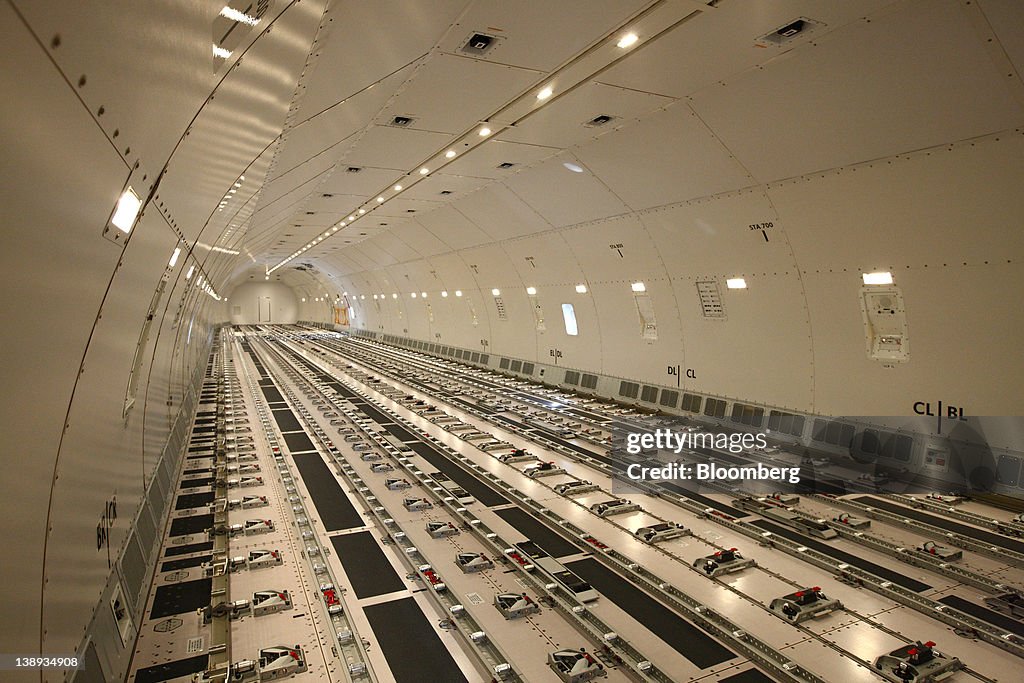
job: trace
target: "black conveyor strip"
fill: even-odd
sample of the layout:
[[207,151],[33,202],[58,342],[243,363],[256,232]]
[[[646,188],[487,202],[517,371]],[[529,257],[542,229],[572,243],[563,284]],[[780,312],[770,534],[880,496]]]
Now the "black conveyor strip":
[[480,502],[487,507],[505,504],[512,502],[489,486],[463,470],[446,456],[436,450],[429,444],[422,442],[415,442],[407,445],[440,471],[447,475]]
[[288,448],[292,452],[302,452],[315,450],[314,444],[305,432],[299,432],[295,433],[290,433],[282,434]]
[[198,656],[156,665],[140,669],[135,673],[134,683],[158,683],[188,676],[206,669],[209,661],[209,654],[204,654]]
[[273,386],[262,386],[261,389],[268,403],[283,402],[284,398],[278,389]]
[[416,436],[397,424],[388,424],[385,428],[389,433],[396,437],[401,441],[413,441],[418,440]]
[[899,572],[876,564],[857,556],[842,551],[834,546],[817,541],[795,531],[777,525],[764,520],[753,520],[752,524],[766,530],[827,555],[835,559],[859,568],[883,579],[890,581],[915,592],[921,592],[932,588],[928,585]]
[[1020,553],[1024,553],[1024,542],[1008,538],[998,534],[954,521],[943,517],[889,502],[881,499],[868,496],[860,496],[852,499],[858,503],[878,508],[908,518],[938,527],[950,532],[956,533],[978,541],[1004,548]]
[[171,522],[169,536],[181,536],[199,533],[204,531],[213,526],[214,514],[203,514],[174,518]]
[[326,531],[333,531],[362,526],[365,523],[348,498],[331,471],[318,453],[311,453],[292,456]]
[[950,595],[937,600],[942,603],[1018,636],[1024,636],[1024,623],[983,606],[974,603],[954,595]]
[[720,683],[773,683],[773,679],[769,677],[757,669],[749,669],[749,670],[721,679]]
[[179,489],[200,488],[198,487],[212,486],[214,482],[214,477],[206,477],[204,478],[200,478],[185,480],[181,480],[179,484]]
[[381,424],[391,423],[395,420],[376,408],[368,404],[359,405],[360,410],[373,420]]
[[334,536],[330,539],[337,556],[341,561],[346,574],[350,580],[357,597],[361,599],[403,590],[406,586],[386,557],[370,532],[359,532]]
[[565,564],[565,566],[614,603],[687,659],[702,669],[719,664],[737,656],[697,627],[683,619],[659,602],[610,569],[590,558]]
[[563,557],[579,553],[580,550],[543,524],[535,519],[519,508],[508,508],[494,511],[501,518],[546,552],[553,557]]
[[212,560],[212,555],[207,554],[194,557],[168,561],[162,564],[160,570],[162,572],[175,571],[199,566],[204,563]]
[[213,547],[213,542],[198,543],[172,546],[165,549],[164,554],[167,557],[210,551]]
[[272,410],[273,415],[281,432],[289,432],[302,430],[302,426],[291,410],[286,408],[282,409]]
[[204,507],[213,502],[216,495],[212,492],[205,492],[203,493],[179,494],[176,501],[175,510],[180,510]]
[[154,600],[150,618],[156,618],[190,612],[209,605],[211,600],[212,578],[202,578],[194,580],[158,586],[155,592]]
[[363,607],[363,609],[397,683],[422,683],[426,681],[435,681],[439,683],[469,683],[412,597]]

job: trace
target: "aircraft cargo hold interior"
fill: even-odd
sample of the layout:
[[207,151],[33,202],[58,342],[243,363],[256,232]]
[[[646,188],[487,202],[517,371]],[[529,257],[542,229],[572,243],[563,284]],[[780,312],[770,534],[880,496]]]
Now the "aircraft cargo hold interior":
[[0,480],[6,536],[0,679],[20,683],[256,683],[279,680],[367,683],[629,682],[640,683],[1010,682],[1024,679],[1024,314],[1015,297],[1024,287],[1024,5],[1012,0],[560,0],[228,0],[71,2],[12,0],[2,3],[4,164],[4,475]]

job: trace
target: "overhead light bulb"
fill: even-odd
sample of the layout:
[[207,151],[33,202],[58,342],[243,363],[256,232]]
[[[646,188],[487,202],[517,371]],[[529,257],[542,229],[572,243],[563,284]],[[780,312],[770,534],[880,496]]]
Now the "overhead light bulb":
[[575,291],[578,293],[583,294],[587,293],[587,288],[585,284],[577,284],[575,287]]
[[362,215],[366,213],[366,210],[362,208],[361,207],[358,211],[359,214]]
[[441,293],[442,298],[447,298],[448,296],[448,292],[443,290]]
[[449,159],[454,158],[457,154],[455,151],[450,149],[451,150],[446,151],[445,156],[445,157]]
[[423,167],[418,170],[421,175],[425,175],[429,173],[429,169],[427,167]]
[[378,196],[376,200],[379,203],[383,203],[384,201],[384,197],[380,196]]
[[500,296],[500,290],[496,288],[495,288],[491,290],[492,295],[495,296]]
[[413,292],[412,294],[411,292],[411,298],[417,298],[417,293]]
[[397,299],[398,298],[398,294],[397,293],[393,293],[393,299]]
[[638,293],[646,291],[646,285],[642,282],[633,282],[631,286],[632,291]]
[[460,290],[456,290],[455,292],[455,296],[458,297],[462,297],[462,291]]
[[638,40],[638,36],[634,33],[628,33],[620,38],[617,44],[618,47],[624,49],[629,47],[635,44]]
[[862,276],[864,285],[889,285],[893,284],[893,278],[891,272],[875,272],[871,273],[864,273]]
[[553,94],[553,90],[551,86],[547,86],[538,92],[537,97],[538,100],[544,100],[548,98]]
[[421,297],[423,298],[427,298],[427,293],[425,292],[421,292]]
[[730,289],[746,289],[747,285],[744,278],[729,278],[726,280],[727,288]]
[[491,134],[491,130],[488,126],[484,126],[480,128],[479,133],[480,137],[485,137]]
[[402,185],[398,184],[396,184],[393,189],[394,189],[394,191],[398,192],[402,190]]
[[536,295],[537,291],[535,287],[529,286],[526,290],[528,295],[532,296]]
[[122,194],[119,199],[113,215],[110,222],[126,234],[130,232],[138,216],[142,204],[140,199],[130,185]]

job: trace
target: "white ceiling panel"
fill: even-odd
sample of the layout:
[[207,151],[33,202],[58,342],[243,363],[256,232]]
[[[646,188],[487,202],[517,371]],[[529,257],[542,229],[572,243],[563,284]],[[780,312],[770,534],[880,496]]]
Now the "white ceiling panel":
[[420,255],[407,244],[403,238],[396,234],[396,231],[390,231],[375,238],[374,241],[383,249],[394,257],[398,263],[402,263],[419,258]]
[[[407,199],[416,199],[432,201],[451,201],[470,193],[491,182],[491,179],[468,176],[451,175],[446,173],[434,173],[416,183],[414,186],[403,192],[403,197]],[[449,191],[449,195],[442,195],[442,191]]]
[[[382,217],[393,218],[402,218],[413,217],[413,214],[426,213],[444,205],[443,201],[426,201],[407,198],[404,194],[386,202],[373,210],[367,217],[371,223],[374,218]],[[359,219],[355,225],[359,225],[364,219]]]
[[511,190],[541,215],[549,223],[556,226],[564,226],[629,212],[628,207],[591,174],[572,172],[563,166],[563,161],[572,160],[567,154],[545,162],[517,175],[505,183]]
[[769,181],[959,140],[1016,126],[1024,114],[974,31],[965,29],[965,15],[958,3],[952,1],[915,3],[869,22],[860,22],[828,34],[819,44],[801,46],[787,56],[726,85],[702,91],[693,97],[693,107],[758,180]]
[[285,132],[281,143],[282,148],[275,161],[276,173],[280,174],[316,155],[325,155],[338,160],[358,141],[358,134],[379,112],[413,69],[409,67],[391,76],[375,87],[361,92],[317,115],[300,122]]
[[577,151],[576,155],[583,167],[605,182],[625,203],[636,210],[718,193],[755,184],[754,180],[683,101],[666,110],[600,138]]
[[333,19],[330,37],[320,48],[315,68],[301,106],[299,120],[303,120],[372,85],[386,75],[399,69],[427,53],[444,34],[448,27],[465,5],[466,0],[374,0],[374,2],[334,2],[329,16]]
[[492,240],[483,230],[459,212],[450,206],[446,206],[427,214],[417,216],[417,222],[424,226],[439,239],[448,245],[450,249],[455,250],[478,245]]
[[1024,33],[1020,29],[1024,24],[1024,4],[1017,0],[978,0],[978,4],[983,11],[991,28],[997,37],[999,44],[1011,61],[1016,69],[1019,89],[1019,80],[1024,71]]
[[552,229],[551,225],[529,205],[502,184],[497,183],[456,202],[455,208],[481,228],[494,240],[502,240]]
[[264,187],[259,202],[259,207],[256,213],[258,217],[265,209],[270,208],[282,198],[290,194],[299,187],[307,194],[313,192],[319,182],[323,181],[324,174],[330,172],[334,165],[334,161],[327,155],[315,157],[269,182]]
[[[409,127],[422,130],[451,133],[460,133],[485,119],[536,81],[541,76],[537,72],[444,53],[436,55],[415,73],[411,81],[379,117],[378,124],[388,124],[396,115],[414,118]],[[467,90],[467,84],[472,84],[472,88]]]
[[474,148],[444,167],[444,174],[496,179],[507,178],[511,169],[502,169],[498,166],[503,163],[511,163],[517,166],[528,166],[559,152],[556,148],[515,143],[494,139]]
[[405,242],[413,249],[422,256],[427,257],[431,256],[447,251],[448,247],[432,233],[417,222],[413,221],[406,225],[401,232],[401,238]]
[[[616,127],[673,102],[673,98],[592,82],[590,82],[538,109],[516,127],[505,129],[498,137],[503,140],[563,148],[570,147],[609,132]],[[596,127],[585,124],[602,115],[614,117],[611,122]]]
[[[340,162],[338,170],[319,188],[318,198],[314,201],[319,202],[322,194],[334,194],[334,198],[323,198],[323,201],[342,210],[350,211],[359,208],[354,197],[361,197],[367,199],[372,199],[384,188],[391,186],[401,176],[394,170],[353,165],[350,160]],[[357,172],[346,171],[349,167],[362,169]]]
[[[792,47],[811,39],[819,39],[825,33],[873,12],[883,6],[893,4],[895,0],[860,0],[850,3],[843,2],[825,3],[814,0],[763,0],[755,3],[726,2],[683,24],[633,53],[598,78],[602,82],[674,97],[682,97],[721,80],[727,79],[747,69],[771,60]],[[802,16],[824,23],[825,27],[781,47],[760,47],[756,39]]]
[[484,56],[489,61],[544,71],[549,71],[600,38],[612,27],[618,26],[646,4],[646,0],[563,0],[543,4],[543,11],[538,11],[538,4],[530,0],[478,0],[453,28],[441,46],[447,52],[458,52],[474,32],[479,32],[498,37],[500,42]]
[[373,126],[362,138],[359,142],[345,158],[345,163],[354,166],[367,166],[416,172],[423,161],[431,156],[451,141],[451,135],[390,126]]

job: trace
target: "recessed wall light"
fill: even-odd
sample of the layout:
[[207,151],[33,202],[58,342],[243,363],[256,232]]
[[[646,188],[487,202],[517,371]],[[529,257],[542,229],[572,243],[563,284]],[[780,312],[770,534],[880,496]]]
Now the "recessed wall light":
[[868,285],[889,285],[893,283],[893,278],[891,272],[873,272],[862,274],[863,284]]
[[126,234],[130,232],[138,216],[141,206],[141,200],[130,185],[122,194],[119,199],[113,215],[111,219],[111,223]]
[[744,278],[729,278],[726,280],[727,288],[732,289],[746,289],[747,285]]
[[617,43],[617,47],[624,49],[629,47],[635,44],[638,40],[638,36],[634,33],[628,33],[621,37]]

